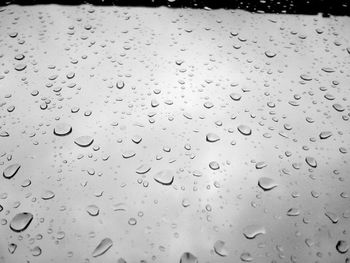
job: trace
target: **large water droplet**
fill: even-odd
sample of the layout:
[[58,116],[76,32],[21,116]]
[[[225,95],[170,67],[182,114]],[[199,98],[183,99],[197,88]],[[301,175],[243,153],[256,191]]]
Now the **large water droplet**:
[[69,124],[65,123],[60,123],[56,124],[56,125],[54,129],[54,134],[58,136],[64,136],[70,134],[72,132],[72,128]]
[[31,222],[33,218],[33,216],[31,213],[23,212],[18,214],[13,217],[10,223],[10,227],[13,231],[17,232],[21,232],[25,230],[29,225]]
[[312,157],[309,156],[305,158],[306,163],[310,166],[310,167],[315,168],[317,167],[317,163],[315,159]]
[[92,137],[88,136],[80,136],[82,137],[78,137],[74,142],[79,146],[83,147],[87,147],[91,145],[93,143],[94,139]]
[[336,245],[336,248],[338,252],[342,254],[347,253],[347,252],[349,249],[349,245],[346,241],[342,240],[339,240]]
[[3,172],[3,176],[7,179],[11,179],[12,177],[16,175],[16,174],[20,168],[21,167],[18,163],[7,166]]
[[217,135],[213,133],[208,133],[206,136],[206,141],[211,142],[216,142],[220,140],[220,137]]
[[248,126],[244,125],[239,125],[237,128],[240,133],[246,136],[251,135],[252,131],[251,130]]
[[258,182],[258,184],[264,191],[268,191],[271,190],[277,186],[277,183],[272,179],[268,177],[261,177]]
[[164,170],[159,172],[154,175],[154,180],[159,183],[163,185],[170,185],[172,184],[174,179],[173,172],[170,170]]
[[109,238],[104,238],[98,245],[95,249],[92,254],[93,257],[97,257],[102,255],[108,251],[112,246],[113,245],[113,241]]
[[214,251],[219,255],[223,257],[224,257],[228,255],[228,253],[225,247],[225,243],[226,242],[219,240],[215,242],[214,247]]

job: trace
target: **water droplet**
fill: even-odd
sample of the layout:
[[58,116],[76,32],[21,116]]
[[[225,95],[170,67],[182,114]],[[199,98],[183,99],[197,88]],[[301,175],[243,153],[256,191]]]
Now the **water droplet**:
[[134,225],[138,224],[137,223],[137,220],[135,218],[131,218],[128,220],[128,224],[133,226]]
[[330,219],[333,224],[335,224],[339,221],[339,217],[334,213],[328,211],[325,213],[326,217],[328,217]]
[[56,124],[56,125],[54,129],[54,134],[58,136],[64,136],[70,134],[72,132],[72,128],[69,124],[65,123],[60,123]]
[[261,177],[258,182],[259,187],[261,187],[264,191],[268,191],[273,189],[273,188],[277,187],[278,184],[272,179],[268,177]]
[[253,261],[254,258],[253,258],[249,252],[243,252],[240,257],[240,259],[244,262],[249,262]]
[[206,141],[211,142],[216,142],[220,140],[220,137],[217,135],[213,133],[208,133],[206,136]]
[[18,71],[24,71],[22,70],[26,69],[27,65],[26,67],[26,64],[20,63],[22,64],[18,64],[15,66],[15,70]]
[[10,227],[13,231],[17,232],[21,232],[25,230],[29,225],[31,222],[33,218],[33,216],[31,213],[23,212],[21,213],[19,213],[13,217],[10,223]]
[[174,179],[173,172],[170,170],[163,170],[154,175],[154,180],[159,183],[163,185],[170,185],[172,184]]
[[82,137],[78,137],[74,142],[79,146],[83,147],[87,147],[91,145],[93,143],[94,139],[92,137],[88,136],[80,136]]
[[43,200],[47,200],[51,199],[55,197],[55,195],[52,191],[48,190],[44,192],[41,197]]
[[336,248],[338,252],[342,254],[347,253],[347,252],[349,249],[349,245],[346,241],[342,240],[339,240],[336,245]]
[[320,139],[326,139],[332,136],[332,132],[328,131],[324,131],[320,133],[319,136]]
[[266,51],[265,54],[268,58],[272,58],[276,56],[276,53],[275,53],[271,51]]
[[250,128],[248,126],[244,125],[239,125],[237,128],[239,132],[243,135],[247,136],[252,134],[252,132]]
[[317,167],[317,163],[315,159],[312,157],[309,156],[305,158],[306,163],[310,166],[310,167],[315,168]]
[[339,112],[343,112],[345,109],[341,104],[335,103],[337,104],[333,104],[332,106],[335,110]]
[[113,241],[109,238],[104,238],[98,245],[95,249],[92,254],[93,257],[97,257],[102,255],[108,251],[113,245]]
[[18,164],[17,163],[7,166],[3,172],[3,176],[7,179],[10,179],[15,176],[18,171],[19,170],[21,166]]
[[287,215],[290,216],[299,216],[300,214],[300,210],[297,208],[291,208],[287,211]]
[[219,240],[215,242],[214,247],[214,251],[219,255],[223,257],[225,257],[229,254],[228,253],[225,247],[225,242],[220,240]]
[[239,101],[241,99],[241,95],[237,93],[231,93],[230,95],[231,99],[235,101]]
[[258,162],[257,164],[256,162],[255,168],[257,169],[261,169],[267,166],[268,165],[264,162]]
[[31,249],[31,252],[33,256],[37,256],[36,257],[41,255],[42,251],[40,247],[39,246],[35,246],[35,247]]
[[219,163],[215,161],[211,161],[209,164],[209,167],[213,170],[218,170],[220,167]]
[[254,225],[249,225],[244,228],[243,232],[244,236],[248,239],[253,239],[259,235],[267,234],[266,233],[266,231],[264,227],[260,225],[252,224]]
[[99,211],[100,211],[98,207],[95,205],[89,205],[86,209],[87,213],[92,216],[96,216],[99,215]]
[[140,166],[136,169],[136,173],[139,174],[144,174],[151,170],[151,167],[147,165],[144,164]]
[[193,254],[189,252],[184,252],[186,253],[183,253],[180,259],[180,263],[198,263],[198,261],[197,257],[193,255]]
[[17,245],[13,243],[10,243],[8,246],[8,250],[11,254],[15,254],[14,253],[17,248]]

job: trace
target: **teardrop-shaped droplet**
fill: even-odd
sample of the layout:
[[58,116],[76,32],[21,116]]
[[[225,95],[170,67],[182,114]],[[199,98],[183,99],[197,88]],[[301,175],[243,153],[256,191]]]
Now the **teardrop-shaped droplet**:
[[220,240],[219,240],[215,242],[214,246],[214,250],[216,253],[217,254],[223,257],[227,256],[228,254],[228,253],[225,247],[225,242]]
[[15,254],[14,253],[17,248],[17,245],[13,243],[10,243],[8,246],[8,250],[11,254]]
[[184,252],[186,253],[183,253],[180,259],[180,263],[198,263],[198,261],[197,257],[193,255],[193,254],[189,252]]
[[87,147],[91,145],[93,143],[94,139],[92,137],[88,136],[80,136],[82,137],[78,137],[74,142],[79,146],[83,147]]
[[9,137],[9,133],[6,131],[0,131],[0,137]]
[[163,185],[170,185],[172,184],[174,179],[173,172],[170,170],[163,170],[154,175],[154,180],[159,183]]
[[248,239],[253,239],[259,235],[267,234],[266,233],[266,231],[264,227],[260,225],[258,225],[252,224],[254,225],[249,225],[244,228],[243,232],[244,236]]
[[333,104],[332,106],[335,110],[339,112],[343,112],[345,109],[341,104],[335,103],[337,104]]
[[31,222],[33,218],[33,216],[31,213],[23,212],[21,213],[19,213],[13,217],[10,223],[10,227],[13,231],[17,232],[21,232],[25,230],[29,225]]
[[17,163],[7,166],[3,172],[3,176],[7,179],[11,179],[12,177],[16,175],[16,174],[20,168],[21,166],[18,164]]
[[319,134],[320,139],[326,139],[332,136],[332,132],[328,131],[324,131]]
[[277,183],[272,179],[268,177],[261,177],[258,182],[259,187],[261,187],[264,191],[268,191],[273,189],[273,188],[277,187]]
[[241,134],[246,136],[251,135],[252,131],[251,130],[248,126],[244,125],[239,125],[237,128],[238,130]]
[[327,211],[325,214],[331,221],[334,225],[335,224],[339,221],[339,218],[335,213]]
[[97,257],[102,255],[108,251],[112,246],[113,245],[113,241],[109,238],[104,238],[98,245],[95,249],[92,254],[93,257]]
[[56,124],[56,125],[54,129],[54,134],[58,136],[65,136],[71,133],[72,132],[72,128],[71,125],[70,125],[66,123],[60,123]]
[[317,167],[317,163],[315,159],[312,157],[309,156],[305,158],[306,163],[310,166],[310,167],[315,168]]
[[211,142],[216,142],[220,140],[220,137],[217,135],[213,133],[208,133],[206,136],[206,141]]

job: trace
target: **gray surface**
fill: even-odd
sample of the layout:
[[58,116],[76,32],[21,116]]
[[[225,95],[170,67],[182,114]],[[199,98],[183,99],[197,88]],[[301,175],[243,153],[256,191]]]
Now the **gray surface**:
[[[121,256],[128,262],[179,262],[184,252],[190,252],[201,262],[239,262],[250,254],[254,262],[344,262],[350,252],[339,253],[335,245],[341,239],[343,252],[350,244],[349,162],[350,136],[349,116],[350,80],[350,19],[343,17],[325,19],[319,16],[259,15],[242,11],[104,7],[50,5],[29,7],[10,6],[0,10],[0,79],[1,99],[0,147],[2,172],[13,163],[21,166],[12,178],[1,177],[0,188],[0,262],[116,262]],[[32,220],[22,233],[10,229],[11,219],[22,212],[33,214]],[[31,216],[18,215],[13,223],[18,228],[24,228]],[[237,130],[241,124],[251,128],[251,135],[244,135]],[[314,169],[304,160],[311,156],[318,164]],[[326,139],[320,139],[320,132],[330,131],[332,135]],[[63,133],[70,133],[64,137],[53,134],[55,127]],[[345,111],[336,111],[333,104],[340,104]],[[89,139],[80,136],[90,136],[94,142],[88,147]]]

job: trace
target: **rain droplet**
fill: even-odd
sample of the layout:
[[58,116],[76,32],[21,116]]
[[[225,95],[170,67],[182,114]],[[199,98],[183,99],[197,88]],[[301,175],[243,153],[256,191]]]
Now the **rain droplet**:
[[54,130],[54,134],[58,136],[64,136],[70,134],[72,132],[72,128],[69,124],[65,123],[59,123],[55,126]]
[[92,216],[96,216],[99,215],[99,211],[100,211],[98,207],[95,205],[89,205],[86,209],[87,213]]
[[25,230],[29,225],[31,222],[33,218],[33,216],[31,213],[23,212],[21,213],[19,213],[13,217],[10,223],[10,227],[13,231],[17,232],[21,232]]
[[80,136],[82,137],[78,137],[74,142],[79,146],[83,147],[87,147],[91,145],[93,143],[94,139],[92,137],[88,136]]
[[20,168],[21,166],[18,164],[17,163],[7,166],[3,172],[3,176],[7,179],[11,179],[12,177],[16,175],[16,174]]
[[235,101],[239,101],[241,99],[241,95],[237,93],[231,93],[230,95],[231,99]]
[[209,142],[216,142],[220,140],[220,137],[217,135],[213,133],[208,133],[206,136],[206,141]]
[[193,254],[189,252],[184,252],[186,253],[183,253],[180,259],[180,263],[198,263],[198,261],[197,257],[193,255]]
[[317,163],[315,159],[312,157],[309,156],[305,158],[306,163],[310,166],[310,167],[315,168],[317,167]]
[[218,170],[220,168],[219,163],[215,161],[211,161],[209,164],[209,167],[213,170]]
[[40,256],[42,252],[41,248],[39,246],[35,246],[35,247],[31,249],[31,252],[33,256]]
[[320,133],[319,136],[320,139],[326,139],[332,136],[332,132],[328,131],[324,131]]
[[264,191],[268,191],[273,189],[273,188],[277,187],[278,184],[272,179],[268,177],[261,177],[258,182],[259,187],[261,187]]
[[108,251],[112,246],[113,245],[113,241],[109,238],[104,238],[98,245],[95,249],[92,254],[93,257],[97,257],[102,255]]
[[174,178],[173,174],[171,170],[163,170],[154,175],[154,180],[159,183],[163,185],[171,185],[173,182]]
[[214,251],[219,255],[223,257],[225,257],[229,254],[228,253],[225,247],[225,242],[220,240],[219,240],[215,242],[214,247]]
[[54,198],[55,196],[54,192],[53,192],[49,190],[48,190],[44,192],[41,197],[43,200],[48,200]]
[[342,254],[347,253],[348,249],[349,251],[349,246],[347,242],[343,240],[339,240],[336,245],[336,248],[338,252]]
[[253,239],[259,235],[266,234],[266,231],[264,227],[260,225],[252,224],[254,225],[249,225],[244,228],[243,232],[244,236],[248,239]]
[[237,128],[239,132],[243,135],[247,136],[252,134],[252,132],[250,128],[248,126],[244,125],[239,125]]
[[253,261],[253,258],[249,252],[243,252],[240,257],[240,259],[244,262],[249,262]]

